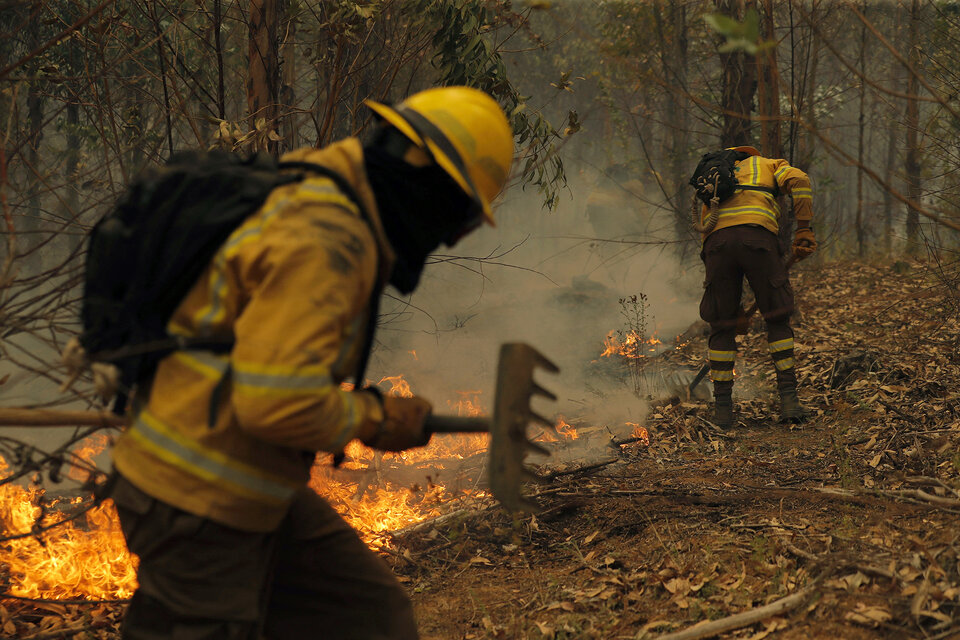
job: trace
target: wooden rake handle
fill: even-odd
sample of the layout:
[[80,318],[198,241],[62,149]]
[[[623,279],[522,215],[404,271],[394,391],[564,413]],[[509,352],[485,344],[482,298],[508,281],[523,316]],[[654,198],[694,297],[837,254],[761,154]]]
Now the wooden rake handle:
[[0,408],[0,427],[56,427],[89,426],[122,427],[127,423],[125,417],[106,411],[53,410],[47,409],[14,408]]

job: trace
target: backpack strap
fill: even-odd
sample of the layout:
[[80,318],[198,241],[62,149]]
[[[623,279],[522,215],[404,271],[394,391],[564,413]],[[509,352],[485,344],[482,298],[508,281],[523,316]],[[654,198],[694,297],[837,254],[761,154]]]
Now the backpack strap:
[[[379,303],[383,288],[379,280],[380,264],[381,257],[378,249],[377,254],[377,276],[368,304],[369,314],[363,344],[354,378],[355,388],[359,389],[363,386],[365,373],[371,353],[375,334],[376,322],[379,312]],[[339,173],[325,166],[302,161],[290,161],[278,163],[278,169],[299,169],[318,174],[331,179],[339,190],[356,205],[360,213],[361,217],[374,234],[374,228],[371,217],[351,184]]]

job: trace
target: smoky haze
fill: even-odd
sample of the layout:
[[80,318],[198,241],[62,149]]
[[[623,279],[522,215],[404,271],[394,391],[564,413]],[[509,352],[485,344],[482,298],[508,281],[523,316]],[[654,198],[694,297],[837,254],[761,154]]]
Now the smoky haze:
[[482,409],[492,411],[498,349],[503,342],[528,342],[561,368],[557,376],[538,369],[537,381],[558,396],[556,404],[535,398],[533,408],[550,419],[560,415],[587,425],[606,425],[617,435],[631,431],[626,422],[642,422],[648,398],[662,391],[652,377],[637,394],[619,358],[601,358],[605,337],[612,331],[627,331],[631,327],[620,299],[646,294],[646,336],[658,336],[669,349],[675,337],[695,321],[700,277],[685,277],[672,243],[663,242],[673,220],[643,200],[642,188],[631,191],[594,168],[571,172],[568,187],[554,212],[543,211],[541,198],[516,187],[508,191],[496,211],[497,227],[484,226],[452,249],[441,248],[425,270],[420,286],[408,301],[393,300],[382,306],[382,324],[368,377],[375,383],[383,376],[403,375],[415,393],[433,401],[435,413],[456,411],[453,405],[466,391],[478,392]]

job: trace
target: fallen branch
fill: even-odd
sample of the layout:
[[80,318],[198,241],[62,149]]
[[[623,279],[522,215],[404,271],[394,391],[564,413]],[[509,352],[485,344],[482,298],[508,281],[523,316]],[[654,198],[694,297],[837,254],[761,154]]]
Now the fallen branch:
[[693,627],[680,631],[658,636],[656,640],[697,640],[714,636],[732,630],[748,626],[765,619],[791,610],[803,604],[813,592],[816,585],[816,580],[813,584],[795,593],[775,601],[767,605],[713,621],[699,623]]
[[543,475],[540,478],[547,481],[566,475],[573,475],[583,473],[605,467],[619,461],[619,457],[610,459],[587,465],[580,466],[573,469],[553,471]]
[[410,534],[428,530],[451,520],[461,517],[465,518],[481,514],[488,509],[483,509],[463,508],[449,513],[440,515],[433,518],[416,523],[388,533],[393,538],[401,538]]

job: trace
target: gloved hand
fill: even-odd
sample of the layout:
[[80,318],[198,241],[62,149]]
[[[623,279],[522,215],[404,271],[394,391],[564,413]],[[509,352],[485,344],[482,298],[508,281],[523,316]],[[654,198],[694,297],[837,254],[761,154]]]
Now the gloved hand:
[[384,451],[402,451],[410,448],[423,446],[428,443],[432,434],[425,431],[424,422],[432,410],[432,405],[427,401],[418,397],[407,398],[390,396],[382,396],[384,419],[373,436],[363,441],[367,446]]
[[796,229],[795,239],[792,246],[794,255],[798,260],[802,260],[814,253],[817,247],[817,243],[812,228],[806,227]]

